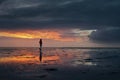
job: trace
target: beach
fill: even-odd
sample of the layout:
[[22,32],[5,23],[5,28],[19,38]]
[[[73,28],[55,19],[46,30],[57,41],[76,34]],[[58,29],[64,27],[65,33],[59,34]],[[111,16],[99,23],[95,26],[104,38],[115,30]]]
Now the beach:
[[43,53],[42,57],[42,61],[39,60],[39,48],[0,48],[0,80],[120,80],[120,62],[119,64],[120,58],[120,49],[109,49],[105,48],[101,49],[92,49],[70,48],[59,48],[55,47],[53,48],[43,48],[42,53]]

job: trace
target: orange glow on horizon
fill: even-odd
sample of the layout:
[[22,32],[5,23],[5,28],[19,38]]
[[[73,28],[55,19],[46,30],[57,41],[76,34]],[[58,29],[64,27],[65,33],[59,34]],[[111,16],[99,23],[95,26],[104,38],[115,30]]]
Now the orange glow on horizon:
[[29,31],[31,32],[0,32],[0,36],[10,37],[19,38],[25,38],[30,39],[39,38],[43,38],[50,39],[59,38],[59,33],[55,32],[45,32],[33,31],[34,32]]
[[18,31],[10,32],[2,32],[1,30],[0,35],[0,36],[7,37],[17,38],[28,39],[35,39],[40,38],[47,39],[51,39],[61,41],[80,41],[80,39],[76,38],[69,38],[71,37],[62,38],[60,33],[56,31],[44,31],[40,30],[42,31],[26,31],[22,32],[24,31],[20,31],[16,32]]

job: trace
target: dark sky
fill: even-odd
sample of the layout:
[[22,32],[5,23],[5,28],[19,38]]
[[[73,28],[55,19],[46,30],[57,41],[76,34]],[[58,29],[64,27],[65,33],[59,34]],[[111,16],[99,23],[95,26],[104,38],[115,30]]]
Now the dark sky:
[[89,37],[91,41],[101,43],[120,43],[120,0],[0,0],[0,29],[1,31],[5,31],[10,30],[8,31],[19,30],[25,30],[29,29],[30,30],[48,29],[73,29],[90,30],[97,30],[93,32],[92,32],[90,36]]

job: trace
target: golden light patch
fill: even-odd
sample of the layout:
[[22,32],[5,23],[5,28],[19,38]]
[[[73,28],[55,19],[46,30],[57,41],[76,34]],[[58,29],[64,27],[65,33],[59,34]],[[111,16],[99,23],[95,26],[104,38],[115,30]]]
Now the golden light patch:
[[31,32],[32,31],[28,32],[0,32],[0,36],[10,37],[19,38],[28,38],[28,39],[41,38],[52,39],[59,38],[59,34],[56,32],[41,32],[37,31],[33,32],[35,31]]
[[30,39],[34,39],[38,38],[49,39],[61,41],[78,41],[81,39],[75,38],[69,38],[71,37],[62,38],[60,33],[56,31],[44,31],[40,30],[42,31],[21,31],[7,32],[0,32],[0,36],[8,37],[17,38]]

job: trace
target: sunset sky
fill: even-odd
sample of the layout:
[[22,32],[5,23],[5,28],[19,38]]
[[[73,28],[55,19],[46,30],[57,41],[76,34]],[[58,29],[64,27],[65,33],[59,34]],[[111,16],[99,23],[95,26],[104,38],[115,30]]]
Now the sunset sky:
[[120,0],[0,0],[0,47],[38,47],[39,45],[39,39],[42,38],[44,43],[43,46],[48,47],[96,47],[100,46],[105,47],[120,47]]

